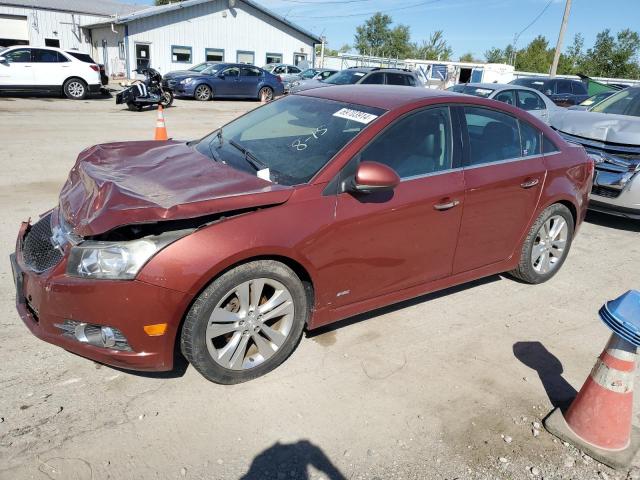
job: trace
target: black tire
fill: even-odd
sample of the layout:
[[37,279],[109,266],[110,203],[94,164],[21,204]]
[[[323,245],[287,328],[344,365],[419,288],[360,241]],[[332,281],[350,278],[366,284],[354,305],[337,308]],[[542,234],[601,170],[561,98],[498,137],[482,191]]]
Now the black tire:
[[202,84],[197,86],[194,90],[194,99],[201,101],[208,101],[212,99],[213,93],[212,88],[205,84]]
[[[268,260],[261,260],[244,264],[230,270],[214,280],[196,299],[186,316],[182,330],[180,341],[181,350],[186,359],[208,380],[221,384],[238,384],[262,376],[274,369],[286,360],[296,348],[300,340],[309,315],[309,305],[304,286],[294,271],[280,262]],[[214,309],[228,294],[233,289],[245,282],[260,278],[265,278],[274,280],[285,286],[291,295],[294,307],[293,321],[287,337],[273,355],[256,366],[242,370],[235,370],[223,367],[213,359],[206,344],[205,335],[210,317]]]
[[[523,244],[520,256],[520,261],[518,267],[510,272],[510,275],[524,282],[531,284],[539,284],[545,282],[550,279],[559,271],[567,257],[572,243],[574,233],[575,225],[573,217],[570,211],[565,205],[559,204],[553,204],[544,210],[533,224]],[[565,220],[567,227],[567,236],[564,249],[562,255],[557,261],[552,269],[545,273],[538,272],[534,267],[532,259],[532,252],[534,247],[539,239],[539,233],[542,227],[548,220],[555,216],[561,217]]]
[[265,97],[265,101],[268,102],[272,101],[274,98],[274,94],[273,90],[269,87],[265,86],[260,89],[258,95],[258,100],[262,102],[263,94]]
[[173,96],[172,92],[167,90],[168,91],[163,91],[162,96],[162,100],[161,98],[160,105],[164,108],[168,108],[172,105],[174,98],[174,94]]
[[136,111],[138,112],[142,110],[142,106],[133,102],[129,102],[128,101],[127,106],[130,111]]
[[88,87],[86,83],[82,79],[78,78],[71,78],[66,80],[63,86],[63,92],[67,98],[74,100],[82,100],[86,98],[88,94]]

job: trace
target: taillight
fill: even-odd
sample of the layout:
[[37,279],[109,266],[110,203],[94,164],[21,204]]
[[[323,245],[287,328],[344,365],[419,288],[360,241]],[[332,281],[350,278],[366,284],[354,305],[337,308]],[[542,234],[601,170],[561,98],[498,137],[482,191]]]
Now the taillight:
[[277,75],[276,78],[279,83],[282,83],[282,77],[279,75]]
[[100,69],[97,65],[93,64],[92,65],[91,63],[90,68],[93,70],[97,72],[101,71],[100,70]]

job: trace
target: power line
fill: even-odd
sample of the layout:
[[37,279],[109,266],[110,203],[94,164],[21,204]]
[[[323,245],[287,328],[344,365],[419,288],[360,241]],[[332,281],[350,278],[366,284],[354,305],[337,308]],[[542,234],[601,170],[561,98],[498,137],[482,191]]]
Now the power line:
[[518,37],[534,24],[536,23],[538,19],[542,16],[554,1],[555,0],[550,0],[545,6],[539,14],[524,28],[518,33],[516,34],[516,38],[520,38]]
[[356,13],[352,14],[346,14],[322,16],[296,15],[290,15],[289,19],[290,18],[300,18],[319,19],[336,18],[337,16],[342,17],[352,17],[367,16],[372,15],[378,13],[385,13],[395,11],[404,10],[421,6],[437,3],[443,0],[429,0],[413,4],[400,7],[396,7],[388,9],[365,12]]

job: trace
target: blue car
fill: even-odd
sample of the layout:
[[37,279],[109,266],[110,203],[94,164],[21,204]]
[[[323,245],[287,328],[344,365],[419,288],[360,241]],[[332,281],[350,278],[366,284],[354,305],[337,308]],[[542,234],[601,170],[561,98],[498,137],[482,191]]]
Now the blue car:
[[200,101],[207,101],[214,98],[254,98],[259,100],[263,98],[268,101],[277,96],[284,94],[284,87],[281,78],[253,65],[213,62],[206,62],[195,66],[188,70],[169,72],[163,78],[163,88],[171,90],[175,96],[188,96]]

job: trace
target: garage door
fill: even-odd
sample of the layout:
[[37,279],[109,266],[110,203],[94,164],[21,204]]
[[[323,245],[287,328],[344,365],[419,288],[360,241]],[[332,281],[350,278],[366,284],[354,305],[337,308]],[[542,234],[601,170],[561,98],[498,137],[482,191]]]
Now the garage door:
[[8,46],[18,44],[28,44],[29,40],[29,35],[27,17],[22,16],[0,15],[0,46]]

